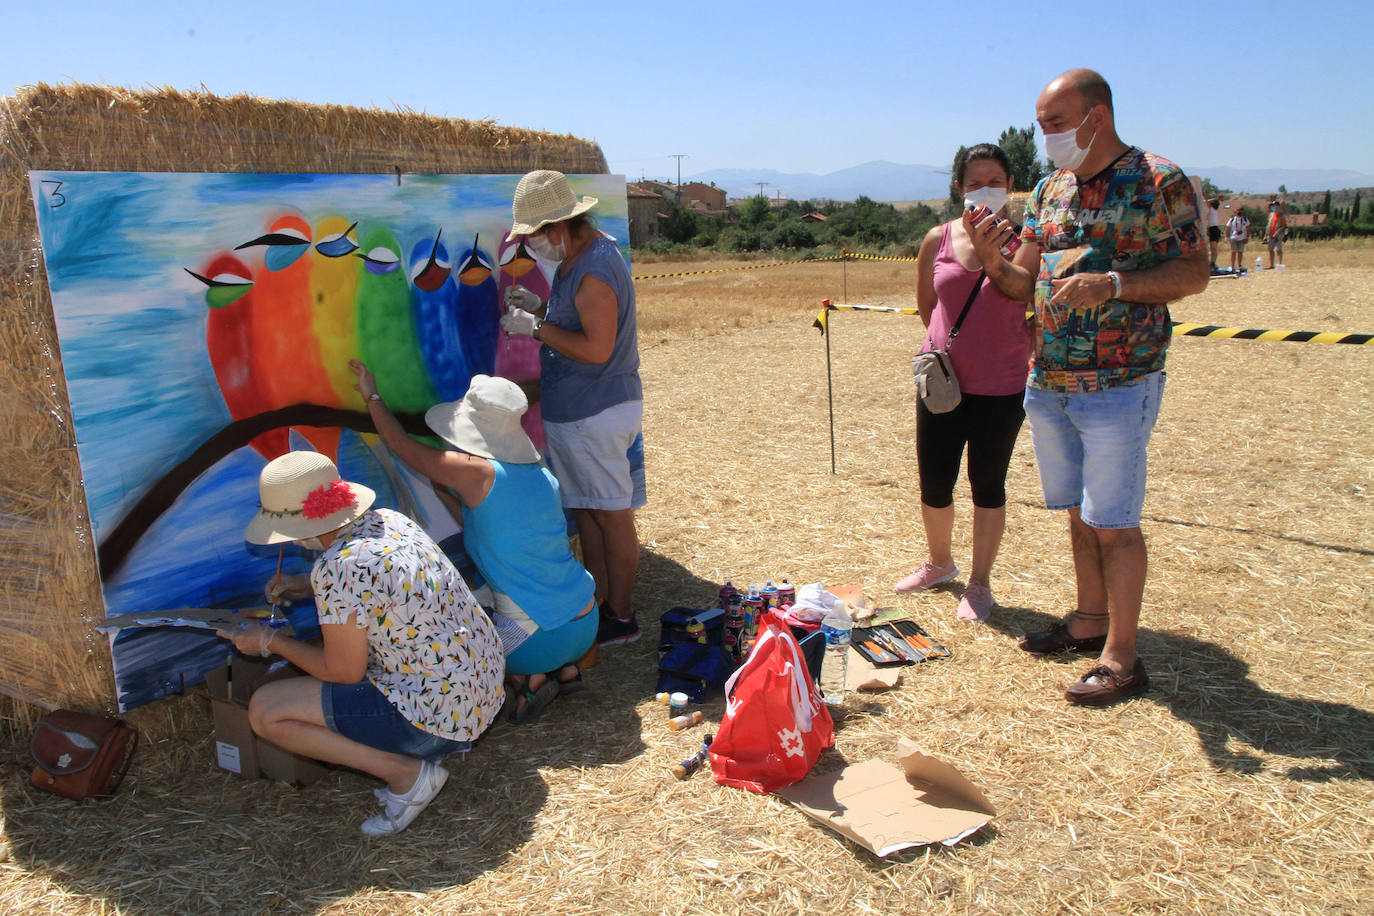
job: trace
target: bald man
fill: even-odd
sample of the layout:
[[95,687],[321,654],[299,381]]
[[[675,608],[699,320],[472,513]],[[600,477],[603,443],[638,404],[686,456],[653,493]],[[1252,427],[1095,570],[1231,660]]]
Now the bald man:
[[1049,82],[1036,103],[1036,115],[1055,171],[1040,182],[1028,200],[1021,247],[1010,262],[998,256],[1010,230],[987,219],[975,226],[963,219],[988,277],[1009,297],[1035,301],[1035,357],[1027,384],[1025,404],[1047,509],[1067,511],[1077,596],[1076,610],[1046,632],[1028,634],[1019,646],[1037,655],[1068,651],[1098,654],[1097,664],[1064,694],[1070,703],[1103,706],[1147,690],[1149,679],[1135,646],[1147,565],[1147,549],[1140,527],[1146,481],[1146,449],[1160,404],[1171,325],[1167,303],[1205,289],[1209,276],[1205,221],[1190,182],[1174,163],[1123,142],[1116,132],[1111,90],[1099,73],[1078,68]]

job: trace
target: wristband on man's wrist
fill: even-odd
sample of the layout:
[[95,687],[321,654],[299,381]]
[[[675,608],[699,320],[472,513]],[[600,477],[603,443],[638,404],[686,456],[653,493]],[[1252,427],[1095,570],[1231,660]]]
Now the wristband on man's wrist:
[[531,332],[531,336],[536,340],[540,340],[540,332],[544,323],[543,319],[539,318],[536,315]]
[[1113,298],[1119,298],[1122,293],[1122,280],[1120,274],[1116,271],[1110,271],[1105,275],[1112,281],[1113,287]]

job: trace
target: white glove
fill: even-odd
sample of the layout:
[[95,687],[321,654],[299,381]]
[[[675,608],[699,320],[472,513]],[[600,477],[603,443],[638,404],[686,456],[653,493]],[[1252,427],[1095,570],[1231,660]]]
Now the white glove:
[[509,334],[518,334],[533,336],[542,324],[541,320],[530,312],[516,308],[500,317],[500,326]]
[[514,285],[507,289],[504,301],[507,308],[513,310],[517,309],[532,313],[539,311],[543,304],[539,297],[531,291],[519,285]]
[[232,641],[240,652],[246,655],[251,655],[255,654],[261,657],[267,657],[272,654],[268,647],[276,631],[272,628],[258,623],[245,621],[235,630],[217,630],[216,635]]

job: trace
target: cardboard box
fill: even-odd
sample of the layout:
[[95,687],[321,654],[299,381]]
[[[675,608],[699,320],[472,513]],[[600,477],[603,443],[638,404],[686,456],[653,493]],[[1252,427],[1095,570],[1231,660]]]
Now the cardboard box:
[[881,760],[870,760],[819,776],[814,774],[775,793],[790,801],[808,815],[883,857],[905,848],[938,842],[947,845],[955,844],[987,824],[997,812],[980,790],[948,764],[919,752],[914,743],[904,738],[898,740],[898,767]]
[[265,660],[235,657],[225,666],[207,673],[205,681],[211,700],[216,760],[221,768],[248,778],[263,777],[302,786],[309,785],[328,772],[328,767],[321,762],[294,754],[254,734],[249,723],[247,707],[253,692],[264,683],[300,675],[299,671],[283,661],[272,664]]

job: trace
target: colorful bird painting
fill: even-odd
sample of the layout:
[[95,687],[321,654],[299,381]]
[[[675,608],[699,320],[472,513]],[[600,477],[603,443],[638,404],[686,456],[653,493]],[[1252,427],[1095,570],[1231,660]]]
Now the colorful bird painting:
[[[214,257],[199,274],[186,270],[194,276],[214,278],[223,285],[210,287],[205,294],[209,311],[206,324],[206,345],[212,368],[229,413],[234,420],[247,418],[273,408],[271,398],[254,372],[252,325],[256,310],[253,274],[245,264],[232,254],[224,253]],[[251,447],[269,461],[289,451],[288,431],[279,429],[263,433],[251,441]],[[242,291],[226,302],[219,301],[217,293],[225,287]],[[240,282],[233,282],[227,278],[237,278]]]
[[[412,291],[405,273],[397,269],[400,263],[400,245],[393,233],[384,227],[376,227],[366,232],[361,249],[367,252],[355,302],[355,318],[362,360],[377,377],[379,392],[394,411],[422,412],[439,400],[435,387],[426,371],[420,345],[418,326],[412,303]],[[390,269],[377,269],[374,265],[391,264]]]
[[[441,400],[449,401],[461,398],[466,391],[473,373],[464,352],[459,324],[459,291],[448,266],[448,254],[437,235],[433,240],[422,239],[413,246],[410,255],[410,271],[416,288],[415,309],[419,332],[419,344],[426,368]],[[432,284],[434,264],[443,264],[442,282],[438,286]],[[419,279],[427,276],[430,282],[421,283]]]

